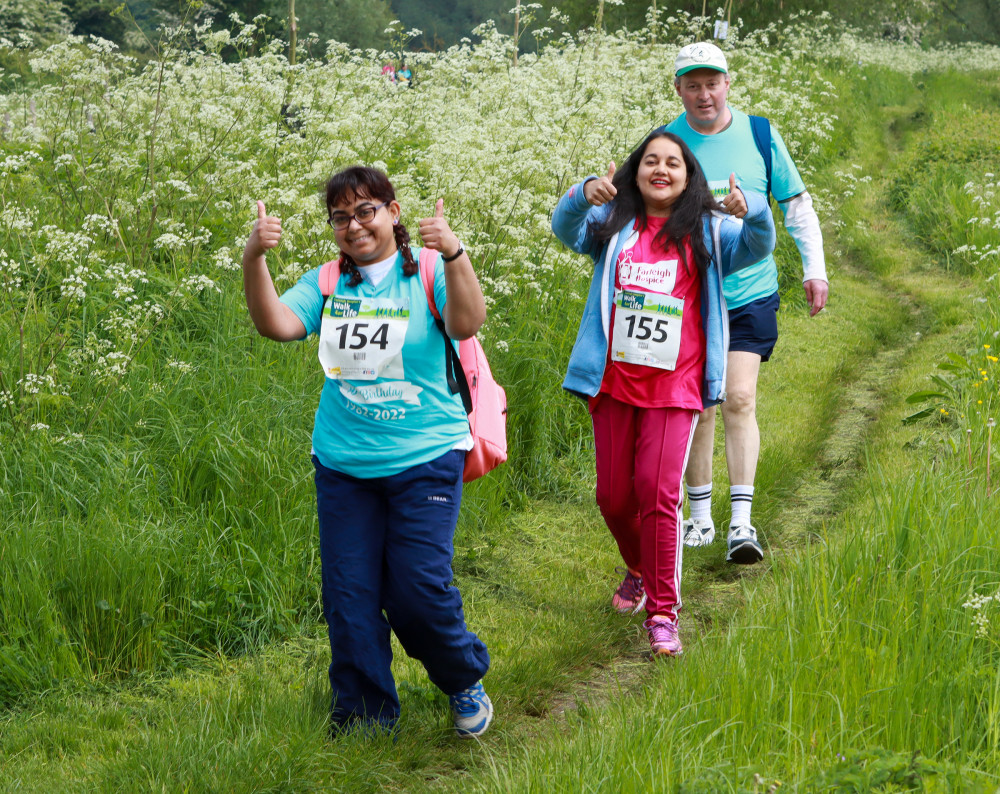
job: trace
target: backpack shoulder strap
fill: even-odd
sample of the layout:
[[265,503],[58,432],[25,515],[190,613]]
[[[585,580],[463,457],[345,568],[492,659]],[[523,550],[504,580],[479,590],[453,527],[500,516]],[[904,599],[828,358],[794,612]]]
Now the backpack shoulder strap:
[[749,119],[755,144],[764,162],[766,174],[767,188],[767,195],[771,197],[772,171],[771,129],[769,120],[765,117],[750,115]]
[[419,269],[430,311],[444,340],[446,363],[446,378],[451,394],[460,394],[466,413],[471,413],[473,408],[469,384],[458,352],[446,332],[444,322],[436,306],[434,295],[434,285],[435,267],[439,252],[423,246],[419,253]]
[[321,266],[319,274],[319,287],[322,295],[325,297],[333,294],[340,276],[341,270],[341,259],[338,259],[330,261]]
[[419,252],[419,265],[420,275],[432,315],[439,321],[441,320],[440,314],[436,306],[434,294],[435,267],[438,255],[437,251],[426,247],[422,247]]

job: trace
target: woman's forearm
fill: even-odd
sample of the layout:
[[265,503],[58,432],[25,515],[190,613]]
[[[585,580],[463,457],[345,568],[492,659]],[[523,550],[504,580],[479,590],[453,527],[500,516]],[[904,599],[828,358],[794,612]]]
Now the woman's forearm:
[[263,255],[253,256],[252,252],[245,251],[243,261],[243,274],[244,292],[249,313],[256,329],[264,337],[278,341],[290,341],[303,338],[306,332],[304,326],[291,309],[280,301]]
[[445,327],[449,337],[461,340],[475,335],[486,320],[486,308],[482,290],[468,254],[463,252],[457,259],[444,264],[445,271],[446,299],[444,314]]

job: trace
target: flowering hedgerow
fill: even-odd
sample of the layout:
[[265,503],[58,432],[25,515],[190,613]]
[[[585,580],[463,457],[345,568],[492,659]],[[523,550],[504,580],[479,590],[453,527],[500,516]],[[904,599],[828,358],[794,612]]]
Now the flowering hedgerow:
[[[149,340],[183,315],[240,291],[239,259],[259,198],[283,221],[283,243],[269,261],[280,290],[336,253],[319,194],[326,177],[339,168],[362,162],[388,171],[411,228],[442,196],[450,220],[476,262],[492,314],[485,336],[495,344],[503,340],[508,313],[527,298],[539,305],[578,292],[586,262],[552,243],[548,218],[558,196],[572,183],[621,159],[650,130],[680,113],[670,67],[678,45],[694,35],[692,17],[659,15],[651,28],[634,33],[564,35],[511,66],[512,41],[488,24],[442,54],[414,53],[415,87],[402,90],[380,75],[386,53],[353,50],[331,41],[324,56],[289,65],[280,41],[261,44],[256,23],[235,21],[232,31],[202,26],[165,31],[157,58],[142,66],[104,40],[74,37],[30,55],[35,87],[0,97],[5,153],[0,172],[0,414],[22,431],[39,422],[78,432],[124,381]],[[726,41],[733,74],[732,103],[773,118],[808,181],[837,122],[835,90],[812,68],[818,52],[835,50],[839,40],[823,25],[797,23]],[[233,62],[219,55],[228,46],[243,54]]]

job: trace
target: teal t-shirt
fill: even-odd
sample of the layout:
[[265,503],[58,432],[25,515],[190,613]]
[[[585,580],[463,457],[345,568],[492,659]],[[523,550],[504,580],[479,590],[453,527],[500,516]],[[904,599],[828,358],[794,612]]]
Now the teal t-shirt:
[[[748,115],[730,107],[732,122],[726,129],[713,135],[706,135],[696,131],[688,124],[685,113],[666,126],[666,130],[680,136],[693,151],[704,171],[710,187],[720,201],[729,191],[729,175],[734,172],[739,186],[764,194],[767,192],[767,179],[764,161],[755,145]],[[772,254],[763,261],[728,276],[724,282],[724,292],[728,306],[735,308],[770,295],[778,290],[777,268]],[[772,194],[778,202],[785,201],[805,192],[805,186],[777,128],[771,126],[772,172]]]
[[[401,255],[395,265],[376,286],[363,281],[356,287],[347,286],[349,277],[342,275],[335,289],[336,300],[323,298],[319,288],[319,268],[308,271],[279,299],[301,319],[307,334],[320,333],[325,320],[328,329],[320,341],[350,363],[351,357],[392,358],[376,377],[350,378],[325,378],[313,429],[313,452],[324,466],[360,478],[389,476],[436,458],[457,447],[468,437],[469,423],[459,395],[452,394],[447,384],[444,339],[431,314],[420,275],[404,276]],[[439,256],[436,263],[434,287],[435,303],[443,313],[446,297],[444,265]],[[403,341],[398,354],[394,354],[393,338]],[[418,249],[414,249],[414,259],[418,261]]]

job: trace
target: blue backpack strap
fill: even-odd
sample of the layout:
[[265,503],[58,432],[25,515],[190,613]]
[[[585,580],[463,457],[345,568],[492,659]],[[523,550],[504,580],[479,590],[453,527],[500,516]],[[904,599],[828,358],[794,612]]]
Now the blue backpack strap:
[[768,198],[772,195],[772,165],[771,132],[769,119],[760,116],[750,115],[749,119],[755,144],[764,162],[766,174]]

